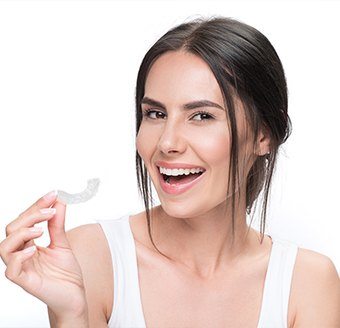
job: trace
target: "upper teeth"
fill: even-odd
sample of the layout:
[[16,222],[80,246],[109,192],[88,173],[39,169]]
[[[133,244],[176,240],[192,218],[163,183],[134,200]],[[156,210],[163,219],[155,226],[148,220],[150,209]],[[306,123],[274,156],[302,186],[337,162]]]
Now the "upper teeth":
[[190,173],[194,174],[196,173],[203,172],[204,170],[200,168],[186,169],[168,169],[160,167],[159,166],[160,172],[161,174],[165,174],[169,176],[176,176],[186,174],[184,175],[189,175]]

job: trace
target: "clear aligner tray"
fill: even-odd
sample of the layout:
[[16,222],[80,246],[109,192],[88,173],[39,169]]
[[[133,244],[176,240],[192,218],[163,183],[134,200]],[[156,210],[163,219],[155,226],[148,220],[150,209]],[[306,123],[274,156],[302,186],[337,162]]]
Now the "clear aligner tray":
[[99,178],[88,179],[86,189],[79,193],[70,194],[62,190],[57,190],[58,194],[57,199],[66,204],[75,204],[88,201],[90,199],[95,196],[96,192],[97,193],[100,182]]

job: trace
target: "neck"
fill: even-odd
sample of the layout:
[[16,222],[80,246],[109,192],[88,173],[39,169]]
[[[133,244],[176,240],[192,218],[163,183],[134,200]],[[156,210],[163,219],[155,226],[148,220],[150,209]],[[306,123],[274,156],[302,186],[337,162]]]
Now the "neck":
[[[152,229],[153,238],[156,245],[159,250],[171,258],[174,263],[187,269],[196,275],[201,277],[208,278],[213,276],[222,271],[229,270],[238,262],[246,257],[250,257],[252,249],[254,252],[254,245],[259,244],[257,234],[253,228],[248,231],[246,220],[245,202],[238,203],[236,198],[235,205],[240,205],[235,207],[234,243],[232,240],[232,236],[231,213],[225,211],[225,202],[207,212],[193,217],[175,217],[171,216],[160,206],[155,207],[153,212]],[[228,203],[226,208],[231,208]]]

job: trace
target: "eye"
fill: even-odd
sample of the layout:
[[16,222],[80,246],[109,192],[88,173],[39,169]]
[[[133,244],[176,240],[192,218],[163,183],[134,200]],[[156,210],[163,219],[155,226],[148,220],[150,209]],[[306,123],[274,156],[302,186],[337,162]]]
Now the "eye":
[[195,113],[195,115],[193,117],[200,115],[202,115],[202,118],[205,117],[205,119],[197,120],[200,121],[209,120],[214,119],[212,115],[210,113],[203,111],[202,111]]
[[[143,117],[149,118],[153,119],[153,120],[158,118],[157,115],[158,114],[165,115],[163,112],[155,110],[149,109],[145,109],[143,112]],[[193,120],[198,122],[202,121],[205,121],[214,119],[214,118],[209,112],[203,111],[198,111],[200,112],[196,112],[193,116],[194,117],[201,115],[201,120]],[[155,113],[156,115],[156,117],[151,117],[150,115]],[[163,118],[162,116],[161,118]]]
[[157,113],[155,114],[160,113],[164,115],[162,112],[154,110],[148,109],[147,109],[143,111],[143,117],[151,118],[151,119],[155,119],[156,118],[152,118],[149,116],[154,113]]

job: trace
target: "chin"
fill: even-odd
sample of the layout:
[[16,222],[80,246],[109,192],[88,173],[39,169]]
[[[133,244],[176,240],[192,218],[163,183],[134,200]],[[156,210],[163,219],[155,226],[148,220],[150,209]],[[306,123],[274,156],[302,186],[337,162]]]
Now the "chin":
[[188,202],[183,201],[182,203],[177,201],[172,203],[171,201],[167,200],[164,202],[161,201],[161,211],[163,211],[165,215],[171,217],[171,218],[186,219],[195,218],[196,216],[200,216],[205,211],[201,206],[197,207],[196,205],[191,202],[191,206],[188,205]]

